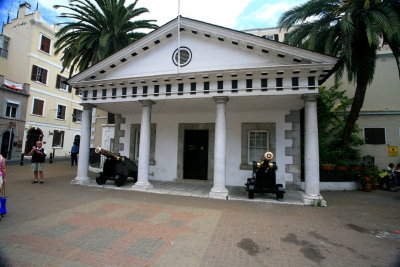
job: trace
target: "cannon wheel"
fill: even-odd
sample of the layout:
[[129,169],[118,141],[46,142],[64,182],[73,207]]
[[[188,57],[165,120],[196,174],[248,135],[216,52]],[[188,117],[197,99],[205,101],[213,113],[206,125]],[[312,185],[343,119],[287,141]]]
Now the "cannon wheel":
[[284,192],[285,194],[283,187],[283,185],[281,184],[277,184],[276,187],[276,199],[279,200],[283,200],[284,196]]
[[106,183],[107,179],[103,174],[103,172],[101,172],[97,174],[96,177],[96,183],[100,185],[102,185]]
[[125,183],[127,179],[124,175],[115,175],[114,181],[115,179],[115,185],[118,187],[123,186]]
[[254,190],[248,190],[248,198],[250,199],[254,199]]
[[283,200],[284,196],[283,192],[280,191],[276,193],[276,199],[279,200]]

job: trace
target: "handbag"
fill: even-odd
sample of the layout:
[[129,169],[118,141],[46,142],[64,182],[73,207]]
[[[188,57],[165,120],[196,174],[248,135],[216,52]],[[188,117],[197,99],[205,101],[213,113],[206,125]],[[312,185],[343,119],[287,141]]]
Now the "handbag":
[[7,198],[5,197],[6,191],[6,183],[3,183],[2,188],[1,186],[0,203],[0,215],[6,214],[7,213],[6,206],[6,202]]

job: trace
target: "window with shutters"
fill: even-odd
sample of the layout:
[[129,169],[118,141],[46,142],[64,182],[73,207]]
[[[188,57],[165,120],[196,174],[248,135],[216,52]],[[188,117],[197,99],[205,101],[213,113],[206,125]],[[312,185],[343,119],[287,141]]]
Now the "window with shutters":
[[70,86],[65,83],[65,82],[67,79],[67,78],[58,74],[57,73],[56,88],[64,91],[66,91],[71,92],[70,88],[68,87]]
[[51,39],[43,35],[41,35],[40,48],[40,50],[48,54],[50,54],[51,43]]
[[64,131],[54,130],[53,136],[53,140],[52,147],[62,148],[63,147],[64,137],[65,132]]
[[59,104],[57,106],[57,113],[56,118],[58,119],[65,120],[66,108],[66,106]]
[[73,122],[81,122],[82,120],[82,110],[77,109],[73,109],[73,113],[72,116]]
[[45,101],[40,99],[34,98],[33,101],[32,110],[32,114],[37,115],[43,116],[44,102]]
[[47,84],[47,80],[48,70],[37,66],[35,65],[33,65],[32,69],[31,80],[42,83],[43,84]]
[[368,144],[386,144],[386,139],[385,128],[366,128],[364,129],[365,143]]

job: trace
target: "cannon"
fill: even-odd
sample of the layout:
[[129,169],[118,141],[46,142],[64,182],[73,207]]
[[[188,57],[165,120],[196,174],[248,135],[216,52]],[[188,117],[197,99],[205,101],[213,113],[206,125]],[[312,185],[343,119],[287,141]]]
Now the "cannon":
[[252,177],[247,179],[247,183],[245,184],[249,199],[254,199],[254,193],[271,193],[276,195],[276,200],[283,200],[285,191],[282,184],[276,184],[276,173],[277,167],[276,162],[271,162],[274,157],[273,152],[267,152],[263,154],[263,159],[259,162],[253,161],[253,168]]
[[101,185],[105,184],[107,180],[114,180],[116,186],[120,187],[120,186],[124,185],[128,177],[132,177],[136,183],[137,179],[138,168],[136,164],[128,158],[119,154],[111,152],[100,147],[97,147],[95,150],[96,153],[106,156],[106,160],[105,160],[103,168],[103,172],[97,173],[96,180],[97,184]]

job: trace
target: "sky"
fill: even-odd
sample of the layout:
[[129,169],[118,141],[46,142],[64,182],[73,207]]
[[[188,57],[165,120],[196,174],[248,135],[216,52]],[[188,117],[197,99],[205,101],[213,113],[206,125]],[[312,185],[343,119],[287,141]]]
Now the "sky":
[[[141,19],[157,19],[156,24],[160,26],[175,18],[178,13],[178,2],[180,2],[180,13],[182,16],[233,29],[240,30],[272,27],[276,27],[281,14],[297,5],[306,2],[306,0],[208,0],[139,0],[136,7],[145,7],[151,12],[138,17]],[[68,5],[69,0],[0,0],[0,22],[7,22],[8,13],[10,13],[10,20],[16,18],[18,7],[20,3],[27,2],[31,4],[32,10],[35,10],[38,3],[38,8],[41,13],[44,20],[50,24],[61,22],[57,15],[62,10],[55,10],[52,5],[59,4]],[[131,3],[135,0],[125,0],[127,5]]]

